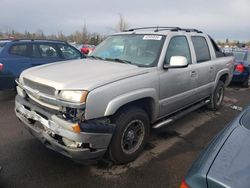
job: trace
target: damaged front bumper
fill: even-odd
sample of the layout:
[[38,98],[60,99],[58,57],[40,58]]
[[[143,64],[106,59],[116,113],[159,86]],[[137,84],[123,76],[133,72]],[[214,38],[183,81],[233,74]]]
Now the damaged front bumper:
[[85,162],[88,160],[95,160],[101,158],[105,153],[108,147],[111,140],[114,129],[114,125],[102,123],[94,120],[85,122],[80,124],[81,132],[77,133],[71,130],[72,123],[66,120],[48,112],[41,108],[31,103],[27,100],[19,95],[17,95],[15,101],[15,111],[17,116],[26,126],[32,135],[38,138],[45,146],[70,158],[75,161],[80,162]]

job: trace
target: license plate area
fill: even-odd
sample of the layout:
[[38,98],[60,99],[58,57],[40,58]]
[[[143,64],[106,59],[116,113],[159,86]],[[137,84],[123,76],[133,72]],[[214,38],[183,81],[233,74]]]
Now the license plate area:
[[32,111],[28,108],[24,106],[20,106],[18,109],[18,110],[24,117],[28,119],[36,121],[35,122],[34,127],[44,130],[46,130],[48,128],[50,129],[51,128],[50,121],[45,117],[43,117],[38,113],[34,111]]
[[46,130],[43,124],[38,121],[37,120],[33,126],[37,129],[44,131],[46,131]]

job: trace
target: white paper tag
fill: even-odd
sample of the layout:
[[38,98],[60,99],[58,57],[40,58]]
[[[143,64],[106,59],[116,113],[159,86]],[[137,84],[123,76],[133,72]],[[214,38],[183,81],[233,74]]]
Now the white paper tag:
[[156,35],[145,35],[143,38],[143,40],[161,40],[162,38],[162,36]]

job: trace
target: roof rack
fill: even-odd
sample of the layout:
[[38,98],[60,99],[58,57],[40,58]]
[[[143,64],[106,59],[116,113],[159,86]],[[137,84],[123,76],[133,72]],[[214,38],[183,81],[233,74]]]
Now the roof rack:
[[125,32],[129,32],[137,30],[153,29],[154,29],[154,32],[162,31],[166,30],[175,31],[179,31],[194,32],[201,33],[203,32],[196,29],[190,28],[191,29],[187,28],[173,27],[157,26],[155,27],[147,27],[133,28],[123,31]]
[[0,41],[10,41],[14,39],[4,38],[2,39],[0,39]]
[[33,39],[27,38],[24,38],[20,39],[8,39],[15,42],[16,41],[22,41],[26,40],[35,41],[39,40],[40,41],[51,41],[60,42],[67,43],[67,41],[58,40],[54,39]]
[[162,29],[167,30],[177,29],[180,27],[165,27],[158,26],[154,27],[147,27],[133,28],[132,28],[128,30],[124,30],[127,31],[132,31],[139,30],[150,29],[154,29],[154,32],[158,32],[160,30],[164,30]]
[[188,32],[192,32],[203,33],[202,31],[192,28],[182,28],[181,30]]

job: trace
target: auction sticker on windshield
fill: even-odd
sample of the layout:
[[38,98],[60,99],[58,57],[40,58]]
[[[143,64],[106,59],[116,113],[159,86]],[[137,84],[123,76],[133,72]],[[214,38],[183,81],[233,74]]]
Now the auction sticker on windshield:
[[156,35],[145,35],[143,38],[143,40],[161,40],[162,38],[162,36]]

